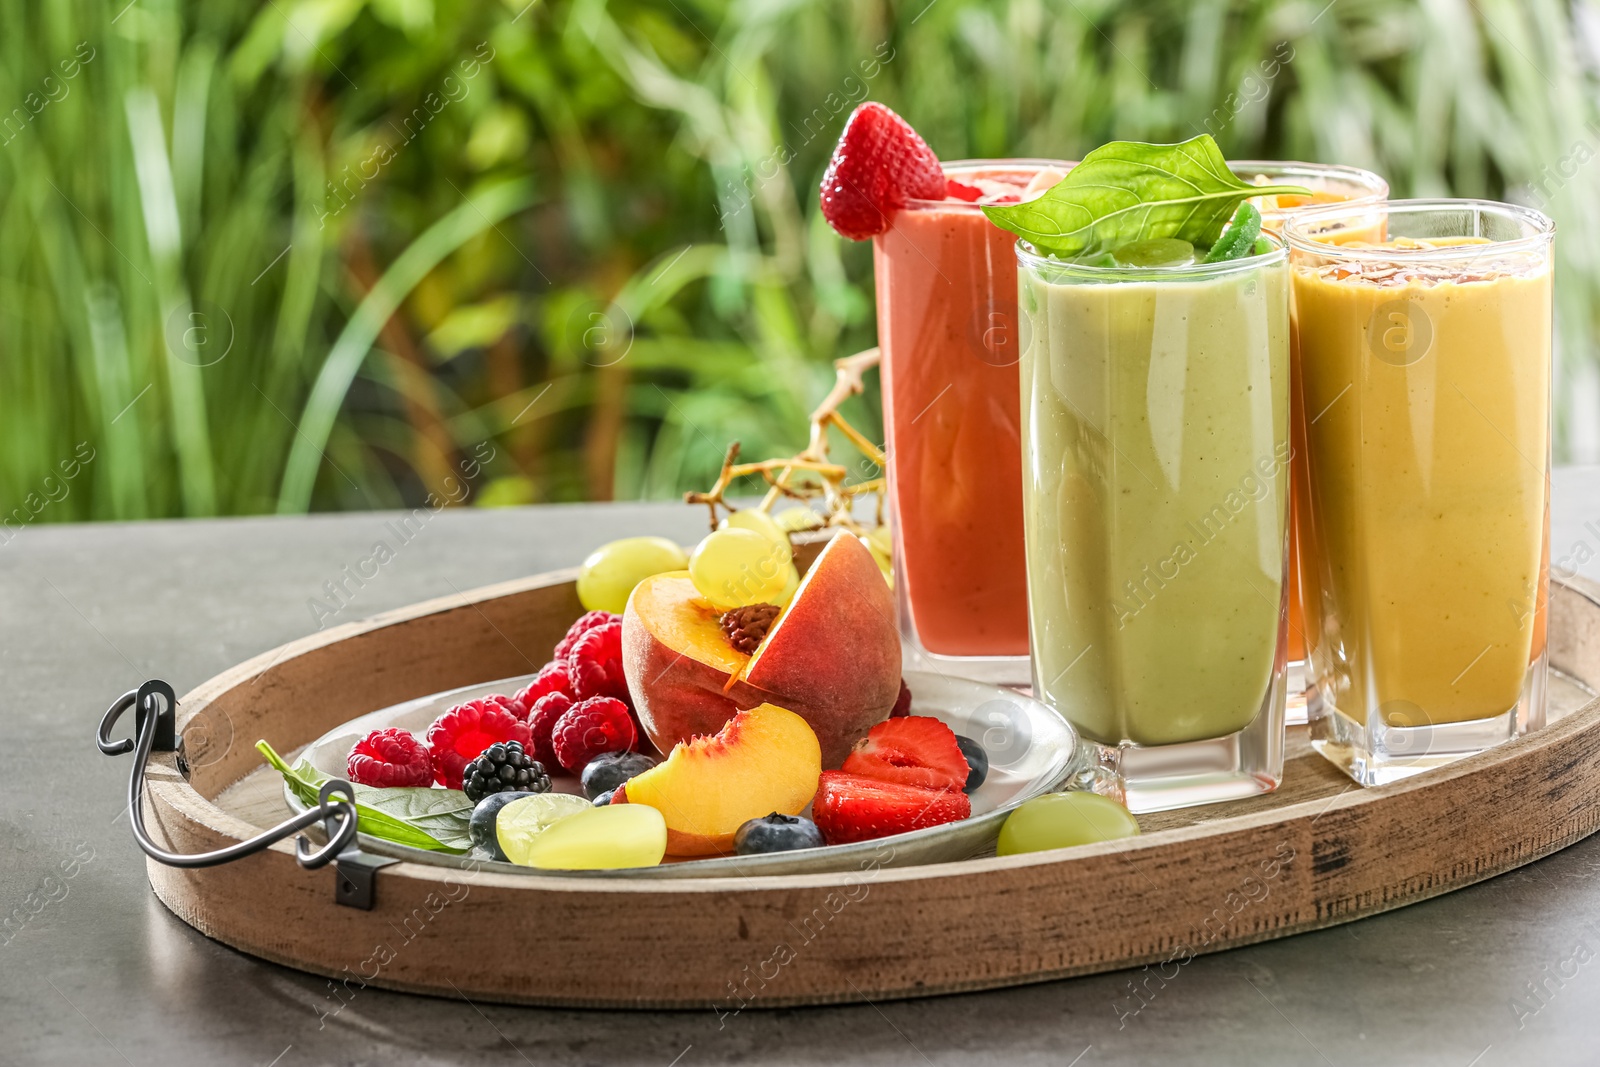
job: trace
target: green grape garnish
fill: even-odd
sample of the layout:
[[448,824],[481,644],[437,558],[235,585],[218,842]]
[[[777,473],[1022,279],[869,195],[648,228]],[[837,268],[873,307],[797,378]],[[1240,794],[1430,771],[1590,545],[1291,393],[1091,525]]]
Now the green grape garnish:
[[1132,814],[1114,800],[1089,792],[1065,792],[1041,796],[1022,804],[1008,816],[1000,832],[997,844],[997,854],[1003,856],[1115,840],[1137,835],[1140,827]]

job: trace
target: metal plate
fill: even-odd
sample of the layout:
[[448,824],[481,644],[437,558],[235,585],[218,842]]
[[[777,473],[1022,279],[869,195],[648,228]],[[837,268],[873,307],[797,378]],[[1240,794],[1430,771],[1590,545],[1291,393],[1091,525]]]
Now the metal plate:
[[[991,846],[1007,813],[1026,800],[1050,791],[1073,773],[1078,746],[1073,728],[1040,702],[1014,690],[938,674],[908,671],[904,678],[914,694],[914,713],[937,717],[956,732],[980,741],[992,762],[987,779],[971,796],[973,813],[967,820],[867,842],[759,856],[669,860],[661,866],[617,871],[539,872],[471,854],[459,856],[413,848],[362,834],[358,838],[364,851],[421,863],[502,871],[606,877],[656,878],[765,875],[849,871],[934,863],[970,858]],[[346,776],[346,758],[354,743],[371,731],[397,726],[422,736],[435,718],[451,706],[492,693],[516,693],[533,677],[528,674],[434,694],[365,714],[323,735],[301,752],[322,774]],[[572,775],[552,776],[556,791],[582,793],[579,781]],[[304,808],[285,788],[286,801],[297,811]]]

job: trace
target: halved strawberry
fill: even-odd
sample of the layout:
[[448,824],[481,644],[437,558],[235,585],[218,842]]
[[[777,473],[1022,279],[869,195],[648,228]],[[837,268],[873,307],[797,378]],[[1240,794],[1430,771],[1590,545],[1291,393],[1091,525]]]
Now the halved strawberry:
[[812,805],[812,817],[830,845],[874,839],[964,819],[972,813],[969,797],[959,791],[927,789],[893,783],[837,771],[822,771],[819,780],[819,788]]
[[952,730],[938,719],[925,716],[907,715],[889,719],[874,726],[865,738],[857,742],[840,767],[844,772],[899,784],[934,789],[962,789],[971,770]]
[[883,104],[869,102],[861,104],[849,118],[821,183],[820,197],[823,216],[840,235],[861,241],[888,230],[893,213],[912,199],[945,199],[946,192],[945,176],[937,157],[910,125]]

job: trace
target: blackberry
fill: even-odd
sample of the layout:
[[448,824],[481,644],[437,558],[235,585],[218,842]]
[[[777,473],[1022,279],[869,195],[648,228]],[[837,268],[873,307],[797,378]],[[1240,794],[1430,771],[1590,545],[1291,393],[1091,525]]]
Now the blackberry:
[[463,773],[463,789],[469,800],[476,802],[492,794],[504,792],[543,793],[550,791],[552,783],[542,764],[529,756],[519,741],[493,743],[465,766]]

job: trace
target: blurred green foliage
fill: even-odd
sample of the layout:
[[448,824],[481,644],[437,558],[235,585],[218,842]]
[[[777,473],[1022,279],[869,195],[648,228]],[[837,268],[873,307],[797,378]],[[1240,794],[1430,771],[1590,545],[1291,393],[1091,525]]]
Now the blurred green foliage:
[[[816,214],[815,186],[849,109],[869,96],[899,109],[944,159],[1008,155],[1075,157],[1111,137],[1171,141],[1211,131],[1231,156],[1342,161],[1386,173],[1397,195],[1479,195],[1529,200],[1558,218],[1564,365],[1590,359],[1600,306],[1600,179],[1591,10],[1555,0],[678,0],[508,0],[56,0],[0,6],[0,523],[393,506],[439,497],[488,503],[668,495],[709,484],[731,438],[756,457],[803,446],[806,412],[831,380],[828,360],[873,343],[870,248],[838,240]],[[875,433],[876,398],[865,397],[848,417]]]

